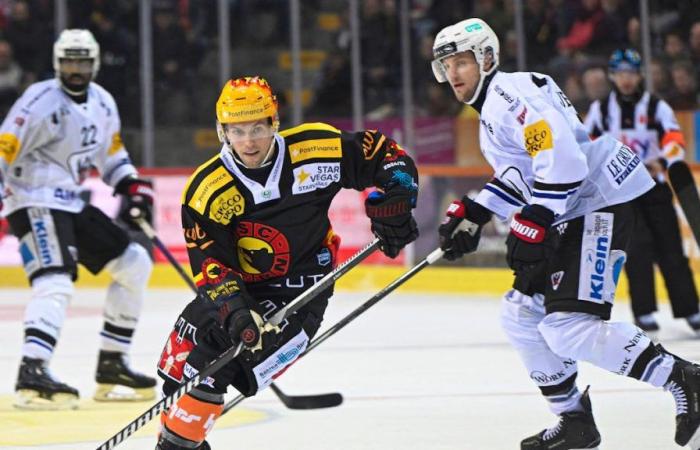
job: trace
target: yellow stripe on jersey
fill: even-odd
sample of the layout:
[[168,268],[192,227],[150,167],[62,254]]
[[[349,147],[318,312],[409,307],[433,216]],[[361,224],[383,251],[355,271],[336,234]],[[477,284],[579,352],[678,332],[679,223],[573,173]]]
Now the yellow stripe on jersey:
[[289,145],[289,150],[292,164],[302,161],[314,158],[342,158],[342,148],[341,139],[339,138],[305,140],[300,142]]
[[182,204],[185,204],[187,199],[187,195],[191,188],[191,185],[197,176],[204,170],[217,160],[220,156],[219,153],[201,165],[196,169],[194,173],[190,176],[185,185],[182,196],[181,201]]
[[14,134],[10,133],[4,133],[0,135],[0,157],[6,161],[8,165],[13,163],[19,152],[21,145],[19,139]]
[[227,184],[234,180],[233,178],[226,168],[221,166],[205,177],[199,184],[187,204],[189,206],[196,211],[203,215],[208,202],[213,193]]
[[282,137],[287,137],[291,135],[300,133],[306,131],[328,131],[339,134],[341,133],[340,130],[328,124],[317,122],[315,123],[307,123],[288,129],[284,130],[279,133]]
[[118,151],[123,148],[123,142],[121,136],[119,132],[115,132],[112,137],[111,145],[106,153],[110,156],[114,154]]

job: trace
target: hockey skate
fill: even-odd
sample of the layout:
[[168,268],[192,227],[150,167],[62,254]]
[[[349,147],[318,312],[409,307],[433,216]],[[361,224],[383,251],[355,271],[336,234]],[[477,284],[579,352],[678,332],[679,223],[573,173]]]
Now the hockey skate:
[[21,409],[40,410],[55,410],[74,409],[78,407],[79,394],[76,389],[55,379],[50,372],[43,360],[24,357],[21,362],[19,369],[18,377],[15,387],[16,395],[14,406]]
[[[176,444],[170,442],[164,439],[160,438],[156,446],[155,450],[192,450],[188,447],[180,446]],[[211,450],[211,447],[205,439],[195,450]]]
[[669,380],[663,388],[672,394],[676,403],[676,425],[675,442],[681,446],[687,446],[694,450],[700,450],[700,366],[680,359],[676,359]]
[[99,385],[93,399],[97,401],[147,401],[155,398],[155,390],[156,380],[145,375],[135,372],[129,367],[127,358],[124,353],[118,352],[100,351],[95,379]]
[[690,327],[696,334],[700,335],[700,313],[695,313],[685,318],[685,319],[687,323]]
[[652,312],[651,314],[647,314],[635,317],[634,324],[648,335],[651,336],[659,331],[659,326]]
[[588,393],[588,388],[581,397],[580,401],[583,411],[565,413],[561,415],[558,423],[554,427],[546,429],[535,435],[525,439],[521,443],[521,450],[567,450],[590,449],[598,449],[601,439],[592,414],[592,408]]

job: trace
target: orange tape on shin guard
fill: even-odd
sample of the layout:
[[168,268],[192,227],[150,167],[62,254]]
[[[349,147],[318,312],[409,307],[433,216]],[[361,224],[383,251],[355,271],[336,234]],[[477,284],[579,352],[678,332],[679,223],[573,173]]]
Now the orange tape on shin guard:
[[224,406],[223,404],[215,404],[203,401],[186,394],[166,412],[162,413],[161,418],[162,423],[167,429],[181,437],[194,442],[202,442],[213,427],[215,422],[222,413]]

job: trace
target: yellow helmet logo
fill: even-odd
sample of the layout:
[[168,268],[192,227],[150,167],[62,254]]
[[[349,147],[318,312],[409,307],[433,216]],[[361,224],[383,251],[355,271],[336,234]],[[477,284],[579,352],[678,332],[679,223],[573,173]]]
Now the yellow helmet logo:
[[216,104],[216,111],[217,121],[222,124],[245,122],[268,118],[272,118],[273,126],[277,125],[278,105],[277,100],[266,80],[257,76],[255,77],[247,77],[229,80],[223,88]]

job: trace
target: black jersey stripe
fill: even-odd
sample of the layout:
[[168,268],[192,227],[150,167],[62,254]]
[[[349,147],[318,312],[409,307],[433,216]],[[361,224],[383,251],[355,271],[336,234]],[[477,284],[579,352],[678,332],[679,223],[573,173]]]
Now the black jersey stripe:
[[487,183],[497,187],[511,196],[523,203],[527,203],[525,199],[521,193],[506,184],[497,178],[494,178]]
[[574,189],[580,186],[583,181],[573,182],[574,183],[555,184],[545,183],[536,181],[534,184],[534,189],[541,191],[564,192]]
[[185,187],[183,191],[183,195],[181,200],[182,204],[186,204],[191,199],[198,187],[206,177],[219,167],[221,166],[219,155],[218,154],[199,166],[186,182]]

